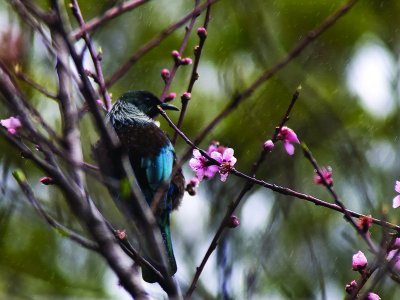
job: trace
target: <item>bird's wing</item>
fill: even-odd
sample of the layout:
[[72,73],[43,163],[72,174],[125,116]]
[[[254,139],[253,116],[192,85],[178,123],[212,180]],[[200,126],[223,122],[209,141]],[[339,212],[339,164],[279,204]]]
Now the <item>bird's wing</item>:
[[[146,156],[141,158],[141,167],[144,171],[147,181],[148,185],[152,192],[154,197],[154,194],[162,184],[168,180],[172,172],[174,157],[174,150],[172,145],[169,143],[162,147],[159,152],[156,156]],[[147,199],[148,202],[153,199]]]

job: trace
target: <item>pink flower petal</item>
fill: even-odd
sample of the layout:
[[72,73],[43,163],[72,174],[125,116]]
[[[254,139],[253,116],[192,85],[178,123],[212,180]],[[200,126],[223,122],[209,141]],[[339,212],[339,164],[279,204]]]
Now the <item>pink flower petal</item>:
[[393,200],[393,202],[392,207],[395,208],[399,207],[400,205],[400,195],[397,195]]
[[366,299],[369,300],[380,300],[382,299],[378,296],[380,295],[374,294],[376,293],[369,292]]
[[205,174],[205,170],[202,168],[201,168],[197,170],[196,174],[197,178],[201,181],[203,178]]
[[392,246],[393,250],[394,249],[400,248],[400,238],[396,238]]
[[18,128],[22,127],[22,125],[19,119],[15,117],[11,117],[7,119],[0,120],[0,124],[6,128],[7,128],[8,132],[12,135],[16,134]]
[[193,151],[193,155],[196,159],[197,158],[203,157],[202,156],[201,152],[197,149],[194,149]]
[[293,155],[295,151],[295,150],[294,146],[287,141],[284,141],[284,144],[286,151],[289,155]]
[[234,152],[235,151],[231,148],[227,148],[227,150],[226,148],[222,156],[223,160],[227,161],[227,162],[231,160],[233,156]]
[[194,158],[190,159],[189,164],[189,165],[193,171],[196,171],[198,168],[199,164],[197,159]]
[[298,138],[297,137],[296,133],[292,130],[288,131],[288,133],[286,137],[286,140],[289,142],[300,144],[300,142]]
[[207,178],[211,179],[218,171],[218,166],[216,165],[212,165],[210,166],[205,169],[205,173],[204,174]]
[[223,158],[222,154],[216,151],[215,151],[213,152],[212,152],[210,156],[215,160],[220,163],[222,163]]
[[217,146],[213,143],[213,144],[210,145],[207,152],[210,156],[211,154],[211,153],[218,150]]
[[398,193],[400,193],[400,181],[396,181],[395,187],[395,191]]
[[236,157],[232,157],[230,161],[230,164],[231,166],[235,165],[236,161],[237,163],[237,158]]
[[388,254],[386,259],[389,261],[393,261],[394,262],[393,267],[396,272],[399,272],[400,270],[400,257],[398,251],[398,249],[394,249],[396,250],[391,250]]
[[230,173],[222,173],[224,174],[220,173],[220,180],[223,182],[225,182],[229,174]]

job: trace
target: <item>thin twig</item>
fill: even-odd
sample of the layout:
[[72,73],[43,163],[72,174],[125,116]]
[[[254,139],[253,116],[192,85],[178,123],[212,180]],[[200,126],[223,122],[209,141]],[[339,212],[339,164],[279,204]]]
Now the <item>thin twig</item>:
[[92,31],[105,23],[110,20],[124,13],[134,9],[139,6],[149,1],[150,0],[131,0],[120,3],[113,7],[109,9],[100,17],[96,17],[89,21],[82,27],[82,26],[71,33],[71,35],[77,40],[90,31]]
[[75,242],[84,248],[97,252],[99,252],[99,249],[96,243],[82,236],[63,225],[51,216],[45,211],[40,203],[36,198],[30,186],[21,170],[17,170],[13,172],[15,178],[26,197],[37,212],[47,223],[63,236],[64,236]]
[[[230,217],[236,209],[242,200],[246,193],[250,191],[253,188],[254,184],[253,182],[247,181],[239,194],[232,203],[228,207],[227,211],[216,232],[213,239],[202,260],[200,266],[196,268],[196,271],[191,284],[186,294],[186,297],[190,297],[196,287],[199,278],[209,258],[217,246],[218,242],[221,237],[223,232]],[[300,88],[298,88],[293,95],[290,103],[287,110],[282,119],[279,126],[276,129],[272,137],[272,141],[276,142],[278,138],[278,135],[281,129],[289,119],[290,114],[299,96]],[[250,173],[254,178],[258,170],[261,165],[270,151],[264,148],[259,157],[253,165]]]
[[[186,93],[186,95],[181,97],[182,104],[180,113],[177,125],[178,128],[181,128],[183,121],[187,108],[189,100],[190,99],[186,96],[191,94],[195,83],[199,77],[199,75],[197,71],[199,64],[202,52],[205,42],[207,35],[207,31],[209,20],[210,20],[211,4],[209,4],[206,11],[206,14],[204,22],[203,27],[206,31],[199,35],[199,44],[195,48],[195,54],[193,66],[191,75]],[[176,131],[172,140],[172,144],[175,145],[178,135]]]
[[[336,11],[325,19],[322,23],[306,34],[306,36],[279,61],[275,65],[268,69],[250,86],[239,94],[235,95],[225,109],[218,114],[194,139],[194,142],[197,146],[210,133],[212,129],[231,113],[240,103],[251,96],[258,87],[272,77],[294,59],[301,54],[303,50],[313,42],[317,38],[328,29],[335,24],[336,21],[343,16],[353,7],[357,0],[350,0]],[[182,159],[187,160],[190,156],[191,150],[189,147],[182,157]]]
[[166,38],[176,30],[185,24],[189,20],[193,17],[191,16],[198,14],[205,9],[209,5],[220,0],[210,0],[210,4],[208,3],[201,5],[195,10],[191,12],[181,19],[175,23],[171,25],[162,31],[155,37],[151,40],[145,44],[138,50],[120,67],[114,72],[106,82],[106,86],[109,88],[117,81],[128,72],[128,71],[140,58],[162,42]]
[[56,98],[57,100],[57,95],[49,91],[45,88],[30,78],[20,70],[19,71],[19,66],[16,66],[15,69],[15,74],[17,78],[31,86],[33,88],[37,90],[47,97],[55,100]]
[[314,168],[322,182],[332,196],[336,204],[341,207],[345,218],[361,236],[367,244],[369,248],[376,255],[378,251],[368,235],[368,232],[364,232],[362,228],[359,227],[355,221],[347,211],[347,209],[337,194],[334,190],[332,184],[329,184],[323,174],[316,160],[313,156],[311,152],[303,142],[301,145],[303,150],[304,155],[310,162]]
[[[179,54],[179,58],[175,58],[174,60],[174,64],[172,68],[168,77],[165,81],[164,87],[160,97],[161,101],[164,101],[165,97],[169,90],[171,84],[179,67],[181,66],[180,58],[181,58],[188,42],[191,33],[194,26],[196,20],[199,15],[200,14],[192,14],[192,16],[189,24],[185,29],[185,33],[178,52]],[[195,0],[194,3],[194,7],[193,11],[196,11],[197,7],[199,3],[199,0]]]
[[[94,46],[90,38],[88,33],[83,30],[81,31],[85,33],[82,34],[83,38],[88,48],[94,65],[96,70],[96,78],[100,88],[100,91],[103,96],[105,104],[106,109],[108,112],[111,108],[111,98],[108,92],[106,87],[101,65],[99,55],[96,51]],[[72,10],[81,28],[81,30],[85,28],[85,23],[81,12],[77,0],[72,0],[71,2],[72,6]]]

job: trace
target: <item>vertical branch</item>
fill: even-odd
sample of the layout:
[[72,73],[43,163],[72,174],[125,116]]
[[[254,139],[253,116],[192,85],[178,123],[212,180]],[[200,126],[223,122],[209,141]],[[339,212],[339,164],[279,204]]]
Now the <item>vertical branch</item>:
[[[208,24],[210,19],[211,7],[211,1],[207,0],[208,5],[207,7],[206,14],[202,30],[201,28],[198,29],[199,43],[195,48],[195,55],[194,62],[191,75],[186,93],[181,97],[182,105],[177,125],[177,128],[181,128],[182,124],[186,111],[189,100],[190,100],[192,91],[195,83],[199,77],[199,75],[197,71],[199,64],[202,52],[207,35]],[[178,135],[175,131],[172,143],[175,145]]]
[[85,23],[78,4],[77,0],[72,0],[72,10],[80,26],[83,33],[82,36],[88,48],[94,65],[96,70],[97,78],[99,85],[100,91],[105,101],[105,107],[108,112],[111,108],[111,98],[107,90],[100,62],[101,58],[101,54],[97,53],[91,40],[88,33],[84,31]]
[[165,84],[162,92],[160,98],[163,102],[169,90],[171,84],[175,76],[177,70],[181,65],[181,58],[184,51],[188,42],[188,41],[196,20],[200,13],[196,14],[195,13],[195,12],[199,3],[199,0],[195,0],[194,8],[190,23],[189,24],[185,29],[185,34],[178,52],[179,53],[179,57],[174,57],[174,64],[167,79],[165,80]]

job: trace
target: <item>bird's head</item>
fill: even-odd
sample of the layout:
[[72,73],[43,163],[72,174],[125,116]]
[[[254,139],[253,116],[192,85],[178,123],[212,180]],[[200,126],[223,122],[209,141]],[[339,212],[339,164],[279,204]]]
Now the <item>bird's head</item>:
[[151,93],[147,91],[135,90],[137,91],[129,91],[124,94],[117,100],[125,105],[132,105],[136,107],[140,111],[147,115],[148,117],[153,118],[157,116],[159,112],[157,106],[159,106],[165,110],[174,110],[178,111],[179,109],[173,105],[163,102],[157,97]]

